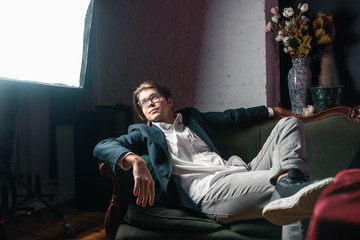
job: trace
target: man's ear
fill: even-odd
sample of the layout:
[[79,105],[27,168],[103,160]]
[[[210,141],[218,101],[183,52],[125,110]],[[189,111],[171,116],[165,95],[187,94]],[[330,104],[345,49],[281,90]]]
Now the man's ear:
[[170,96],[167,100],[167,101],[171,108],[173,107],[173,101],[171,97]]

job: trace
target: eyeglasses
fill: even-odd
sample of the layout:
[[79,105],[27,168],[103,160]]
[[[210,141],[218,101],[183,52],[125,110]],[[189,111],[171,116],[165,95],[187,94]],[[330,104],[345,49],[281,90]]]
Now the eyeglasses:
[[156,94],[152,94],[149,98],[145,99],[142,100],[137,103],[141,108],[145,108],[149,105],[149,101],[153,102],[151,103],[156,103],[160,101],[160,95],[161,97],[160,93],[154,93]]

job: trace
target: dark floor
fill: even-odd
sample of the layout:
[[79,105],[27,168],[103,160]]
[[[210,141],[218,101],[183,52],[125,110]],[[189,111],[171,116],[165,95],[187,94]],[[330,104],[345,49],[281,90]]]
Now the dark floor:
[[[5,228],[7,240],[55,240],[66,239],[63,227],[64,223],[63,219],[48,208],[43,208],[29,214],[22,214],[15,217],[7,224]],[[105,212],[88,211],[80,210],[77,208],[74,200],[68,200],[68,201],[55,205],[54,208],[60,213],[69,219],[70,228],[66,228],[67,230],[72,229],[75,237],[70,239],[96,240],[106,239],[105,232],[103,226],[105,216]]]

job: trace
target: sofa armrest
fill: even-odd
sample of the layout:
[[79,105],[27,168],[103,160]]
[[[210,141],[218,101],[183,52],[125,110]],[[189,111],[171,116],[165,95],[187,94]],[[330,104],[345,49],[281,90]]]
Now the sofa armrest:
[[124,221],[124,217],[127,210],[129,204],[133,199],[132,193],[133,183],[132,170],[124,171],[120,169],[115,171],[113,171],[112,167],[105,163],[101,162],[99,164],[99,169],[101,173],[112,180],[113,190],[112,196],[105,218],[104,227],[105,225],[105,231],[108,239],[115,239],[119,225]]
[[313,122],[336,115],[340,115],[348,119],[356,122],[360,122],[360,106],[354,107],[354,108],[343,106],[339,106],[341,107],[336,107],[328,109],[310,116],[296,116],[299,118],[305,123]]
[[112,180],[113,187],[113,191],[111,200],[105,217],[105,221],[104,223],[106,235],[108,239],[115,239],[117,229],[123,217],[121,217],[121,212],[119,209],[119,183],[118,178],[116,174],[109,165],[108,165],[104,163],[100,163],[99,165],[99,169],[102,174],[108,177]]

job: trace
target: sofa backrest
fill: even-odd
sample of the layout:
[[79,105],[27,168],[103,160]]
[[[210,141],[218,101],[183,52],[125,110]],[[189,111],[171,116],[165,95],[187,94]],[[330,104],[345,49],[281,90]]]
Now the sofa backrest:
[[[320,178],[334,176],[338,172],[347,168],[356,155],[360,153],[360,122],[359,118],[350,117],[350,113],[354,110],[346,107],[339,107],[308,117],[299,117],[304,122],[305,130],[307,153],[307,163],[309,167],[312,178]],[[220,134],[220,136],[225,142],[232,153],[241,157],[244,161],[249,162],[256,156],[279,119],[271,121],[267,121],[249,126],[243,126]]]
[[307,160],[310,172],[315,178],[334,176],[340,171],[346,169],[357,154],[360,153],[360,122],[352,120],[346,117],[339,115],[335,115],[319,120],[320,121],[309,122],[305,124],[307,151]]

